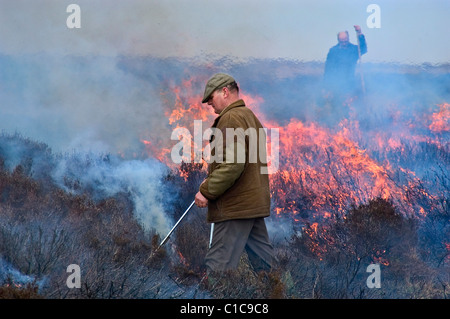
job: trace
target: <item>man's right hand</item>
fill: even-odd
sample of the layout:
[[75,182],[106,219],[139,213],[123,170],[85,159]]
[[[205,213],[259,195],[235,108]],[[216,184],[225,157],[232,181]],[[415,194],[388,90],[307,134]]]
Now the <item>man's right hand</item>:
[[208,199],[202,195],[203,194],[199,191],[195,196],[195,203],[198,207],[203,208],[207,207],[208,205]]

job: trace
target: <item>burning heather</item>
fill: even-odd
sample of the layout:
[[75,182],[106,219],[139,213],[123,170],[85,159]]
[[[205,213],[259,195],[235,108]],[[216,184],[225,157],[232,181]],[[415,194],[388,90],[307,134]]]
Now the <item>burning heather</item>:
[[[450,105],[448,68],[436,66],[433,72],[405,72],[401,66],[367,65],[366,70],[366,95],[348,97],[338,103],[320,89],[323,64],[286,61],[251,61],[233,64],[228,61],[216,61],[215,66],[200,66],[189,61],[121,58],[117,61],[97,59],[103,73],[94,75],[91,83],[84,85],[81,79],[92,74],[87,60],[73,58],[59,72],[64,74],[77,67],[83,105],[72,114],[73,101],[61,103],[55,116],[66,124],[57,124],[61,132],[59,141],[51,132],[40,132],[37,128],[50,124],[46,118],[35,115],[41,123],[17,122],[16,135],[5,131],[0,137],[0,259],[15,275],[4,282],[22,278],[35,278],[33,289],[48,298],[162,298],[175,297],[252,298],[256,297],[339,298],[443,298],[448,297],[450,250]],[[203,210],[195,208],[162,250],[154,252],[158,244],[191,201],[206,173],[206,161],[193,161],[209,142],[202,133],[211,126],[216,115],[201,100],[204,83],[211,74],[224,69],[239,81],[242,97],[267,128],[272,210],[268,223],[279,261],[271,276],[263,278],[251,272],[244,258],[239,269],[213,287],[205,285],[203,260],[209,236]],[[78,289],[67,289],[65,268],[71,264],[81,265],[83,286]],[[191,155],[182,164],[174,163],[171,157],[174,145],[190,137]],[[367,287],[367,266],[380,264],[382,273],[381,289]],[[41,80],[51,88],[56,83],[53,74]],[[107,94],[105,103],[99,97],[112,86],[116,91]],[[118,114],[105,118],[112,106],[117,106]],[[72,152],[59,151],[64,143],[74,148]],[[55,108],[55,101],[49,100],[47,110]],[[33,136],[32,141],[24,134],[37,131]],[[31,92],[38,101],[42,92]],[[251,280],[243,287],[243,278]],[[172,134],[176,129],[184,134]]]
[[[303,105],[299,107],[298,117],[302,117],[304,107],[313,109],[318,115],[316,120],[310,119],[304,120],[294,117],[284,122],[271,117],[262,110],[263,98],[244,91],[242,97],[264,123],[265,127],[278,129],[280,134],[276,151],[279,155],[279,162],[271,174],[273,210],[276,215],[289,215],[296,220],[312,221],[316,219],[336,217],[345,213],[351,205],[365,204],[372,199],[379,198],[390,200],[407,216],[420,217],[437,208],[437,200],[446,194],[428,177],[433,169],[424,167],[424,163],[418,157],[428,157],[433,167],[448,169],[449,153],[448,127],[450,119],[447,103],[432,105],[428,110],[428,114],[421,114],[414,110],[412,119],[409,113],[404,114],[394,105],[387,107],[389,119],[377,118],[371,119],[367,105],[372,106],[374,96],[366,97],[365,101],[351,100],[339,106],[348,114],[331,125],[321,120],[320,113],[333,111],[321,108],[318,104]],[[189,132],[194,132],[194,120],[202,120],[204,130],[210,126],[215,116],[205,105],[201,105],[200,90],[204,80],[192,78],[170,88],[171,93],[163,92],[168,122],[174,129],[184,127]],[[150,156],[154,156],[169,166],[173,166],[170,156],[171,148],[142,139]],[[387,121],[393,122],[391,127],[384,127],[381,132],[377,123]],[[269,140],[268,147],[269,155],[274,152]],[[174,98],[171,102],[165,98],[170,95]],[[187,136],[177,136],[180,141]],[[191,150],[199,146],[192,145]],[[366,126],[361,128],[361,121]],[[364,116],[358,115],[361,110]]]

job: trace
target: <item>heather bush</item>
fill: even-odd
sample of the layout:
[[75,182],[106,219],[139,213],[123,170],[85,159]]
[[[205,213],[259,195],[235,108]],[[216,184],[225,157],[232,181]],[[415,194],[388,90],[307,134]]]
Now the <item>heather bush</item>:
[[[57,166],[57,156],[53,156],[46,146],[17,136],[0,136],[4,142],[0,147],[0,259],[29,279],[26,283],[13,276],[0,276],[0,298],[251,298],[447,298],[449,289],[449,208],[445,183],[441,183],[442,194],[424,218],[404,214],[398,206],[389,200],[377,198],[360,205],[356,205],[328,219],[309,221],[307,214],[298,216],[302,220],[288,223],[290,216],[272,216],[269,223],[296,226],[296,231],[286,226],[273,244],[278,260],[271,272],[254,273],[244,253],[237,270],[219,274],[207,279],[204,260],[208,247],[210,228],[205,221],[206,210],[193,207],[165,245],[156,251],[165,233],[161,234],[143,224],[135,213],[135,189],[122,187],[112,194],[100,196],[94,182],[86,186],[74,173],[63,179],[66,183],[55,182],[50,172]],[[192,201],[206,172],[201,164],[182,164],[178,169],[169,171],[157,182],[165,196],[159,198],[165,214],[174,224]],[[366,270],[371,263],[379,263],[381,271],[381,288],[368,288],[366,282],[369,274]],[[67,267],[71,264],[78,264],[81,270],[81,288],[67,288]],[[15,144],[23,145],[13,160],[6,158],[7,148]],[[114,161],[101,156],[100,165],[114,165]],[[307,203],[297,199],[297,209]],[[46,164],[38,164],[38,158],[46,158]],[[98,164],[90,159],[91,168]]]

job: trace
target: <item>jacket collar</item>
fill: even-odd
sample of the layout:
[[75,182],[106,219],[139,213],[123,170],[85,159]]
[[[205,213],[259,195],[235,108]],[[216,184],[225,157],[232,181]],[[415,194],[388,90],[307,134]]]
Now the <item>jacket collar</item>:
[[227,112],[231,109],[237,107],[245,106],[245,102],[241,99],[238,100],[228,106],[223,110],[222,111],[219,115],[219,117],[226,113]]
[[239,99],[228,106],[223,110],[222,111],[214,121],[213,127],[216,127],[219,120],[222,116],[230,110],[237,107],[245,107],[245,102],[241,99]]

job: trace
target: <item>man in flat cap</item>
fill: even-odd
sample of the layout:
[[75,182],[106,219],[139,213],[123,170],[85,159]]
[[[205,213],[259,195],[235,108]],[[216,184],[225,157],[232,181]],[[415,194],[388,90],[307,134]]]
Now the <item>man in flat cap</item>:
[[[236,268],[245,248],[250,261],[255,271],[270,270],[274,259],[273,247],[270,243],[264,219],[270,215],[270,199],[269,182],[267,171],[263,169],[267,164],[265,157],[265,133],[259,120],[239,96],[239,88],[235,80],[230,75],[219,73],[211,77],[207,82],[202,103],[206,103],[211,106],[218,115],[212,127],[222,133],[222,139],[217,138],[213,135],[211,139],[211,150],[217,150],[223,147],[223,160],[216,160],[209,163],[208,176],[202,183],[198,192],[195,197],[195,204],[200,207],[208,207],[207,221],[214,224],[211,246],[206,256],[205,261],[208,273],[227,270]],[[252,160],[249,143],[255,143],[248,135],[243,136],[242,132],[255,132],[258,145],[264,145],[263,153]],[[240,160],[235,156],[241,150],[245,150],[245,159]],[[226,137],[231,132],[239,132],[231,138]]]

